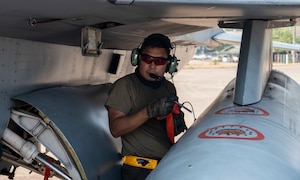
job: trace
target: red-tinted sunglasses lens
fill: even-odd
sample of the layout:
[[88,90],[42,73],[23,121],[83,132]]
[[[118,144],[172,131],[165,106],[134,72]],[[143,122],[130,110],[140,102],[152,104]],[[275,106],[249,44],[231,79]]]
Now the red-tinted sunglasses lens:
[[151,64],[153,61],[155,65],[165,65],[167,62],[167,58],[159,57],[155,57],[145,54],[141,54],[141,56],[140,56],[142,61],[148,64]]

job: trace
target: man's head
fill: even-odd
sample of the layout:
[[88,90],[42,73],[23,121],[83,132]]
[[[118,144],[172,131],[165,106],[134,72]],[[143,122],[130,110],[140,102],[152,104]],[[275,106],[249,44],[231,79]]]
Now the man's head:
[[145,39],[139,50],[138,55],[138,62],[139,60],[138,66],[140,74],[147,80],[151,81],[155,81],[156,79],[150,76],[150,74],[154,74],[158,76],[162,77],[166,71],[168,64],[169,66],[170,60],[170,52],[172,48],[172,46],[169,38],[165,35],[156,33],[157,34],[152,34],[145,38]]

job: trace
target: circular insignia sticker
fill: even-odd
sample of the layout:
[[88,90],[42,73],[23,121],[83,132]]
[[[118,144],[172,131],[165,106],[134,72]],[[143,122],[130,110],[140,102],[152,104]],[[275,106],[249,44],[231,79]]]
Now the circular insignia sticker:
[[268,112],[260,108],[249,106],[233,106],[231,107],[227,107],[220,110],[215,113],[216,114],[236,114],[247,115],[264,116],[268,116],[269,114]]
[[246,126],[238,125],[224,125],[220,126],[217,126],[209,129],[199,134],[198,138],[221,138],[232,139],[251,140],[262,140],[264,139],[264,135],[257,130]]

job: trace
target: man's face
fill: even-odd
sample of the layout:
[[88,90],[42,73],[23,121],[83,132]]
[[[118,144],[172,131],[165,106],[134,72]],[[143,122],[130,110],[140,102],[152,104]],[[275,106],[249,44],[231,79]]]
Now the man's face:
[[150,81],[154,81],[157,80],[151,77],[150,78],[150,73],[152,73],[158,76],[163,76],[166,69],[168,55],[165,49],[166,48],[157,48],[151,47],[147,47],[141,52],[140,56],[139,65],[139,71],[143,78]]

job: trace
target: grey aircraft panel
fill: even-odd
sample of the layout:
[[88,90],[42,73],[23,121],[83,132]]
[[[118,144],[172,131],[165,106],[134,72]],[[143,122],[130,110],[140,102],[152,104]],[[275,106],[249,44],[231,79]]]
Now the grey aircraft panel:
[[[31,105],[46,115],[55,126],[53,131],[61,131],[65,138],[73,149],[86,174],[87,179],[112,179],[120,179],[120,173],[117,174],[121,157],[119,153],[120,147],[117,147],[119,141],[111,136],[108,126],[108,119],[107,112],[104,106],[105,99],[107,98],[107,93],[112,84],[104,84],[102,85],[71,87],[60,87],[41,90],[15,97],[14,99],[23,101]],[[51,147],[47,147],[51,151],[52,151]]]

